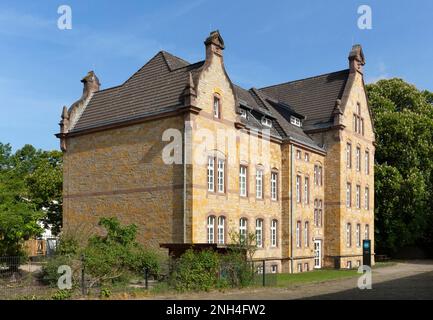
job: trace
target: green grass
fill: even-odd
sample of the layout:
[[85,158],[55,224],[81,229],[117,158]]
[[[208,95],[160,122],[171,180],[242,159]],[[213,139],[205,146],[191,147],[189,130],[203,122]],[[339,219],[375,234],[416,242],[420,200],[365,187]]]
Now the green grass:
[[356,269],[348,270],[328,270],[325,269],[295,274],[282,274],[268,275],[266,278],[267,282],[270,286],[285,287],[301,284],[316,283],[332,280],[348,278],[358,276]]

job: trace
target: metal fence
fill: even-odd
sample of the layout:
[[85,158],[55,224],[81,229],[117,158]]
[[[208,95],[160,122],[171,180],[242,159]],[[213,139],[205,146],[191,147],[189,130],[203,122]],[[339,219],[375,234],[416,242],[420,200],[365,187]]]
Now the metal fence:
[[275,286],[277,283],[277,270],[273,268],[273,266],[269,264],[264,260],[259,260],[261,261],[255,261],[252,263],[253,280],[253,284],[259,286]]

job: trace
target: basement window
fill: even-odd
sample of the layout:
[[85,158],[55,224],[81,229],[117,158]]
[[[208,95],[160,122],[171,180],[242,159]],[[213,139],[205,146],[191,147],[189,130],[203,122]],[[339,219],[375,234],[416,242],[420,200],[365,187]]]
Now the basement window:
[[299,118],[292,116],[290,118],[291,125],[292,124],[298,127],[301,127],[301,122]]
[[269,127],[272,127],[272,124],[271,120],[265,117],[263,117],[261,121],[262,125]]

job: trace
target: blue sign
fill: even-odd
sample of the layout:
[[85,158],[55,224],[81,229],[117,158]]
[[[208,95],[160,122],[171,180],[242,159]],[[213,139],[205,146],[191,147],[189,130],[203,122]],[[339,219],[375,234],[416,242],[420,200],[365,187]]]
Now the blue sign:
[[364,241],[363,244],[363,248],[365,249],[369,249],[370,247],[370,242],[368,241]]

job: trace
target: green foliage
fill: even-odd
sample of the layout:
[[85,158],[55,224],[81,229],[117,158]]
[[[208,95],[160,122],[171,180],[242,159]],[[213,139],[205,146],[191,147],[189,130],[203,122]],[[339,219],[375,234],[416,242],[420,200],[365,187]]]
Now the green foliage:
[[100,298],[109,298],[112,294],[111,290],[107,288],[102,288],[100,292]]
[[196,252],[191,249],[185,252],[174,264],[172,272],[170,276],[170,283],[177,291],[187,291],[191,290],[196,291],[207,291],[217,286],[219,277],[218,278],[219,266],[219,256],[215,251],[205,250]]
[[58,272],[60,266],[66,265],[71,267],[72,273],[72,285],[76,287],[79,283],[80,278],[81,264],[80,260],[76,257],[72,256],[60,255],[56,255],[52,257],[43,265],[41,274],[40,275],[40,279],[43,283],[51,286],[52,287],[56,287],[58,284],[58,280],[61,275]]
[[375,156],[376,160],[375,173],[376,247],[378,251],[393,253],[403,246],[420,244],[433,243],[432,235],[433,223],[433,92],[421,91],[400,79],[380,80],[382,81],[367,86],[369,102],[373,112],[377,141]]
[[221,256],[221,278],[225,281],[227,286],[235,288],[244,287],[248,286],[252,284],[254,279],[254,274],[252,270],[252,266],[251,262],[248,262],[244,252],[235,249],[231,249],[227,255]]
[[59,290],[55,292],[51,297],[52,300],[66,300],[71,298],[72,296],[72,291],[70,290]]

